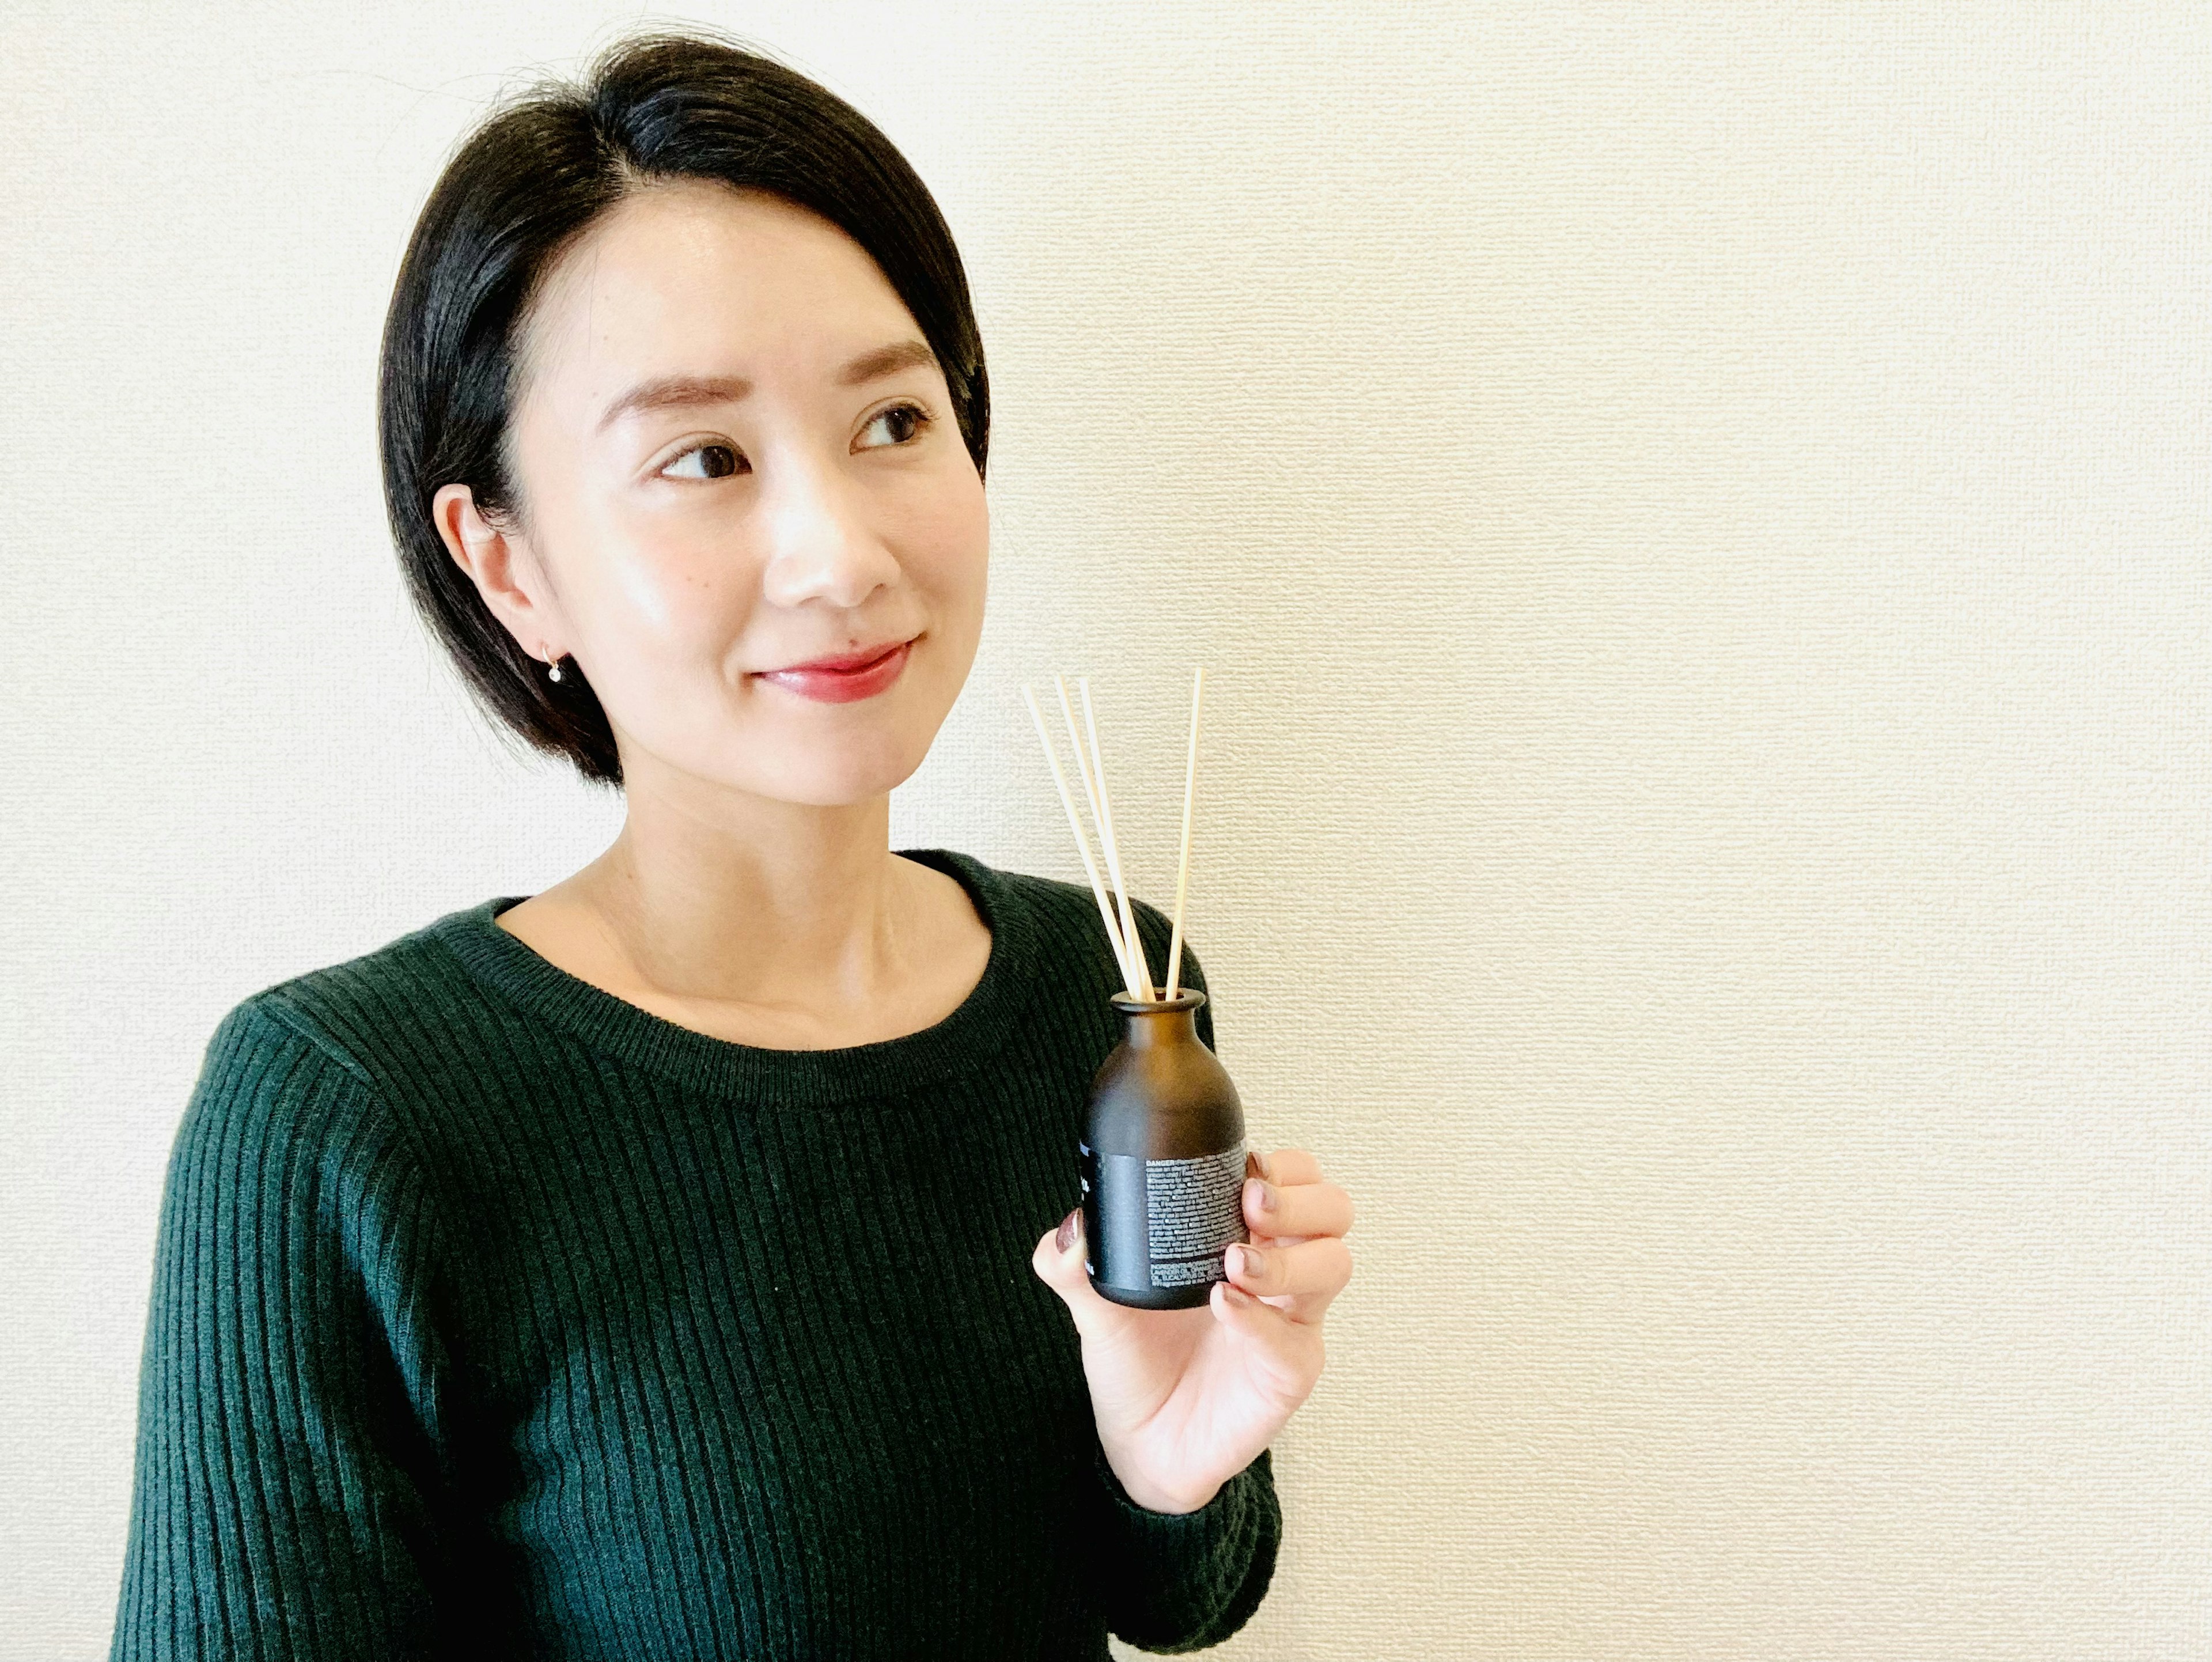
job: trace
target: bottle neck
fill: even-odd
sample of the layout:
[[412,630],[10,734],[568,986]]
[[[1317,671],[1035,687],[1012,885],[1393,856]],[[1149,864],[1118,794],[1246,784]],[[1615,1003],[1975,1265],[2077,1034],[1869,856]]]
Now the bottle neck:
[[1182,1008],[1153,1013],[1123,1011],[1126,1042],[1132,1049],[1145,1050],[1196,1041],[1194,1009]]

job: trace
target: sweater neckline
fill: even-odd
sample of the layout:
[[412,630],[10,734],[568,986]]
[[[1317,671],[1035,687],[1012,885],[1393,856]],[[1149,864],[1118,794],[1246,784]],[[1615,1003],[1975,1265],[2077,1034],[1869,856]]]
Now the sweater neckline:
[[941,1021],[915,1032],[860,1045],[823,1050],[780,1050],[720,1038],[670,1020],[562,970],[494,921],[528,896],[496,896],[438,919],[429,928],[477,979],[599,1050],[712,1093],[799,1105],[900,1094],[973,1071],[996,1056],[1034,990],[1035,925],[1021,899],[1002,874],[970,855],[947,849],[895,849],[891,852],[950,874],[963,885],[992,937],[984,972],[965,1000]]

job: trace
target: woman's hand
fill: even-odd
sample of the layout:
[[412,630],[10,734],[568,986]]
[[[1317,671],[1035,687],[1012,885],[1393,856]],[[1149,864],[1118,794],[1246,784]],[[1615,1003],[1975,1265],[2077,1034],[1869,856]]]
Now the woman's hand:
[[1352,1221],[1352,1203],[1346,1190],[1323,1179],[1316,1160],[1300,1149],[1249,1154],[1241,1203],[1255,1251],[1231,1245],[1224,1260],[1232,1282],[1214,1284],[1206,1307],[1153,1312],[1120,1306],[1099,1295],[1086,1277],[1080,1206],[1038,1243],[1031,1258],[1036,1273],[1066,1302],[1077,1325],[1099,1437],[1109,1464],[1132,1500],[1146,1509],[1178,1513],[1196,1510],[1255,1458],[1311,1391],[1324,1364],[1322,1324],[1328,1305],[1351,1278],[1351,1256],[1342,1239]]

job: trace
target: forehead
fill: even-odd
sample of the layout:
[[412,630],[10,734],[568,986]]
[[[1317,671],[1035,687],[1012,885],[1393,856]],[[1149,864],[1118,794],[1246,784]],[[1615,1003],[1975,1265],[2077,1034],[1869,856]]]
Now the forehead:
[[642,372],[772,373],[779,362],[799,370],[843,362],[854,352],[914,326],[910,314],[871,257],[846,233],[817,215],[770,193],[684,179],[641,189],[604,211],[549,267],[526,320],[521,355],[529,366],[527,379],[554,396],[594,396]]

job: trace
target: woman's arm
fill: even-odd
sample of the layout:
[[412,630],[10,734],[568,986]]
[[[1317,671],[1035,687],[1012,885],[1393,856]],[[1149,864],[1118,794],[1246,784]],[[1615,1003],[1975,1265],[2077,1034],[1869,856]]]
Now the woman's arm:
[[[1151,1510],[1132,1499],[1097,1443],[1093,1451],[1096,1484],[1090,1524],[1095,1591],[1111,1631],[1139,1648],[1169,1653],[1197,1650],[1221,1642],[1241,1629],[1258,1608],[1271,1581],[1283,1527],[1268,1450],[1263,1448],[1246,1467],[1226,1480],[1203,1507],[1182,1513]],[[1171,922],[1156,909],[1132,897],[1140,937],[1164,986]],[[1181,986],[1209,995],[1194,1020],[1200,1041],[1216,1049],[1212,995],[1196,952],[1186,940],[1181,965]]]
[[142,1367],[132,1501],[111,1662],[179,1658],[400,1658],[434,1653],[434,1607],[441,1559],[442,1405],[453,1374],[429,1288],[435,1222],[424,1170],[368,1083],[263,996],[235,1008],[216,1030],[177,1135],[165,1183]]
[[1139,1648],[1166,1653],[1193,1651],[1218,1643],[1241,1629],[1261,1604],[1272,1578],[1281,1537],[1281,1516],[1267,1449],[1224,1483],[1205,1506],[1188,1513],[1158,1513],[1136,1506],[1116,1478],[1100,1446],[1093,1454],[1097,1491],[1086,1560],[1095,1567],[1094,1587],[1111,1631]]

